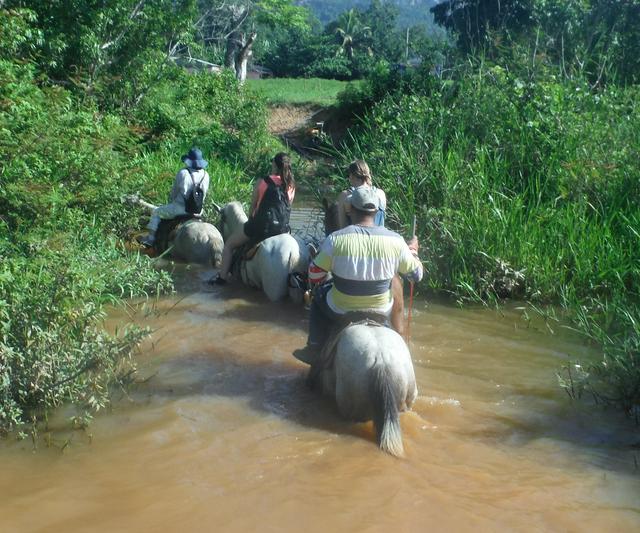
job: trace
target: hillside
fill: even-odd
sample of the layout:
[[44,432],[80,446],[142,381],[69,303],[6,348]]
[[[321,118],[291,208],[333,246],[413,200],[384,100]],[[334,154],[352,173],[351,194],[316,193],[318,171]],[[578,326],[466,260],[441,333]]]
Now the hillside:
[[[418,24],[423,24],[430,27],[434,25],[432,16],[429,9],[438,3],[440,0],[386,0],[389,2],[397,5],[400,11],[398,22],[401,27],[412,26]],[[339,14],[352,8],[365,9],[370,5],[371,0],[297,0],[295,4],[308,7],[318,18],[324,24],[336,19]]]

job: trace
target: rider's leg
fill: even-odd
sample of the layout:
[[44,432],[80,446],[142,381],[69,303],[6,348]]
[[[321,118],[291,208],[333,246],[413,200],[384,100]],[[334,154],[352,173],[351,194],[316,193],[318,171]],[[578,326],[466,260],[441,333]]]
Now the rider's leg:
[[404,335],[404,300],[402,279],[396,275],[392,280],[391,285],[391,289],[393,300],[393,304],[390,317],[392,328],[401,335]]
[[223,279],[228,279],[232,261],[234,249],[244,244],[249,241],[249,237],[244,233],[244,229],[240,228],[225,241],[223,249],[221,265],[219,271],[219,277]]
[[308,339],[306,344],[315,347],[319,350],[324,344],[329,334],[330,328],[335,316],[333,312],[328,306],[326,300],[330,285],[325,287],[321,287],[315,296],[311,307]]
[[313,363],[319,354],[329,334],[330,328],[335,315],[326,302],[326,296],[332,285],[326,285],[318,288],[312,302],[310,314],[309,331],[306,347],[299,349],[293,351],[294,356],[300,360],[309,364]]
[[147,235],[138,241],[145,246],[149,246],[150,247],[154,246],[156,238],[156,232],[158,228],[161,221],[161,217],[157,214],[157,209],[154,209],[150,218],[150,220],[147,226],[148,230],[149,230]]

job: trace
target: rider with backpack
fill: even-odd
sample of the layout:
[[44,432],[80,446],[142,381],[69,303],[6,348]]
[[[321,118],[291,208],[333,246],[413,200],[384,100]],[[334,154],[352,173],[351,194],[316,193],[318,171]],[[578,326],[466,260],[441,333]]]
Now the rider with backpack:
[[201,216],[204,200],[209,187],[209,174],[204,170],[209,164],[203,157],[202,151],[194,147],[185,155],[181,159],[186,166],[177,173],[169,198],[169,203],[157,207],[153,212],[148,225],[149,233],[139,241],[144,247],[152,247],[156,245],[156,234],[161,222],[183,217],[187,218]]
[[229,279],[234,249],[248,242],[257,243],[269,237],[290,232],[289,219],[291,207],[295,194],[295,182],[292,172],[290,158],[286,153],[278,153],[272,160],[272,173],[268,177],[258,180],[254,187],[249,218],[241,230],[233,234],[225,241],[220,270],[213,282],[217,284],[225,284]]

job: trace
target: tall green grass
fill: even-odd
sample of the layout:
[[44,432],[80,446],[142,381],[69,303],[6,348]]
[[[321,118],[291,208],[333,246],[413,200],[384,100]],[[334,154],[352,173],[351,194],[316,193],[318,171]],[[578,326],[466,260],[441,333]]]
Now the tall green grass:
[[373,170],[375,183],[384,188],[389,199],[389,221],[407,233],[415,213],[427,272],[425,283],[432,289],[448,292],[461,301],[490,301],[509,297],[529,300],[532,304],[557,303],[565,308],[575,327],[603,347],[603,361],[588,368],[589,378],[581,381],[604,400],[615,402],[628,411],[640,406],[640,181],[638,171],[640,156],[640,89],[612,87],[595,93],[580,81],[560,82],[552,78],[524,81],[500,67],[479,69],[460,79],[431,83],[427,92],[386,97],[366,116],[341,155],[344,164],[355,158],[365,158]]

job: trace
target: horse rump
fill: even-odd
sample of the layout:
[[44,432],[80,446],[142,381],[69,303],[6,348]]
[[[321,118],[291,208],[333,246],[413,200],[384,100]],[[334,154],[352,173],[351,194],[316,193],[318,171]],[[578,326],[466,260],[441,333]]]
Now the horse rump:
[[378,444],[383,451],[397,457],[404,457],[404,452],[401,429],[399,419],[399,405],[403,404],[400,395],[401,391],[395,382],[388,365],[378,361],[369,371],[369,393],[372,409],[372,416]]

